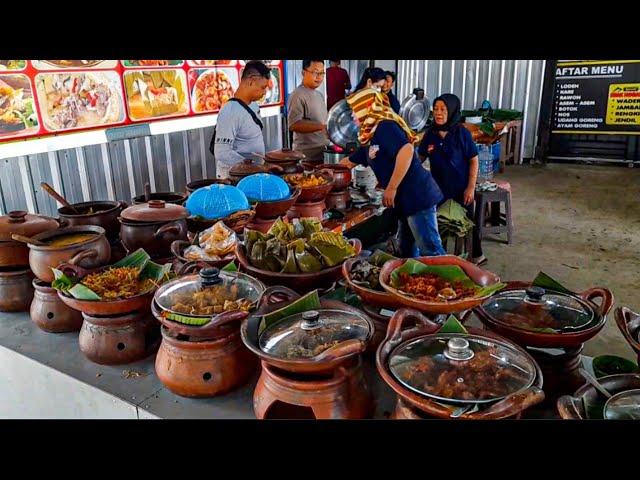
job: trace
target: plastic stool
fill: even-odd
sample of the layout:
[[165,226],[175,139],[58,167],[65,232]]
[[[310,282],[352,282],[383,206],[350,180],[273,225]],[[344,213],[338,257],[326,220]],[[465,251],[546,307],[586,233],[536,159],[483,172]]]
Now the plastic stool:
[[[512,234],[511,195],[509,191],[499,187],[496,191],[475,192],[476,210],[474,220],[479,229],[480,238],[482,239],[488,234],[507,234],[507,244],[511,244]],[[488,206],[493,205],[490,224],[487,226],[487,214],[489,213]],[[503,214],[500,210],[500,203],[505,203],[505,211]]]

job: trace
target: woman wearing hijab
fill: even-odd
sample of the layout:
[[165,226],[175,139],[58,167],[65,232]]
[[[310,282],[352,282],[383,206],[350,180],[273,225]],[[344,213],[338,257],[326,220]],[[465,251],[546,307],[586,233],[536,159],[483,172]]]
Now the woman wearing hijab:
[[385,86],[386,80],[386,72],[380,68],[376,67],[369,67],[365,69],[360,80],[354,89],[354,93],[360,90],[367,88],[373,88],[379,91]]
[[[474,202],[475,186],[478,173],[478,151],[469,131],[461,125],[460,100],[455,94],[444,94],[434,100],[433,107],[434,121],[425,134],[417,152],[423,162],[428,157],[432,175],[444,195],[443,202],[451,198],[465,207],[469,218],[474,220]],[[473,260],[477,265],[487,261],[482,252],[478,228],[474,225],[472,253]]]
[[399,218],[400,249],[403,257],[442,255],[446,253],[442,246],[437,223],[436,206],[443,198],[441,191],[429,172],[423,168],[414,150],[417,135],[407,125],[404,120],[391,109],[388,98],[385,94],[374,89],[363,89],[351,95],[346,99],[360,128],[359,135],[360,148],[349,157],[344,158],[341,163],[353,168],[357,164],[371,167],[375,174],[380,185],[385,188],[383,202],[386,207],[393,207]]

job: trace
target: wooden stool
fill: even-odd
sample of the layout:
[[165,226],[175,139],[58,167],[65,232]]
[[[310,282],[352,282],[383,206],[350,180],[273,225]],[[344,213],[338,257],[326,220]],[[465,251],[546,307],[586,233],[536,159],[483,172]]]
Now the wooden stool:
[[[511,199],[510,192],[502,188],[498,188],[494,191],[475,192],[476,209],[474,220],[479,229],[480,238],[482,239],[488,234],[507,234],[507,244],[511,244],[512,232]],[[490,223],[487,227],[487,214],[489,213],[488,204],[494,204],[492,209]],[[500,203],[505,203],[505,211],[503,214],[500,210]]]
[[463,237],[453,236],[449,236],[441,237],[442,245],[444,249],[448,254],[448,247],[449,241],[452,241],[454,249],[453,251],[453,255],[460,256],[466,253],[468,258],[470,259],[472,252],[472,229]]

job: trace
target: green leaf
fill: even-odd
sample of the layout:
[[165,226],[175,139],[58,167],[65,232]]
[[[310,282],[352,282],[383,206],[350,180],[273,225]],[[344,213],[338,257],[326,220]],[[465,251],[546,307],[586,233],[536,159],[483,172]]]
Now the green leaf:
[[446,321],[438,332],[439,333],[457,333],[468,334],[468,331],[466,329],[458,320],[454,315],[449,315]]
[[52,270],[54,274],[54,281],[52,282],[52,286],[55,290],[66,291],[72,287],[74,283],[68,276],[61,271],[57,269],[52,267]]
[[362,309],[362,302],[360,298],[355,294],[348,289],[344,287],[340,287],[320,297],[324,300],[336,300],[357,308]]
[[449,199],[439,207],[438,206],[437,213],[438,217],[442,217],[447,220],[454,221],[459,221],[461,222],[467,219],[466,210],[458,203],[451,199]]
[[449,282],[460,281],[466,287],[472,287],[476,285],[458,265],[427,265],[413,259],[409,259],[402,265],[391,272],[391,285],[395,288],[400,288],[400,273],[406,273],[410,275],[429,273],[436,275]]
[[483,287],[477,292],[475,296],[480,297],[488,296],[492,295],[505,287],[506,287],[507,284],[502,282],[498,282],[498,283],[484,287]]
[[479,129],[484,133],[490,136],[494,135],[495,131],[494,127],[492,122],[484,121],[483,122],[479,124]]
[[118,268],[125,267],[136,268],[140,271],[142,271],[150,260],[151,257],[148,255],[144,249],[140,248],[134,252],[112,265],[113,268]]
[[232,261],[226,265],[226,266],[222,268],[222,271],[230,272],[234,272],[238,271],[237,267],[233,261]]
[[140,278],[143,279],[149,278],[157,282],[162,282],[168,278],[172,267],[172,263],[167,263],[163,265],[160,265],[152,261],[148,261],[140,273]]
[[284,318],[302,312],[321,308],[320,298],[319,300],[318,290],[314,290],[294,301],[288,305],[282,308],[263,316],[259,324],[258,331],[259,336],[267,327]]
[[593,358],[593,369],[597,378],[608,375],[617,374],[638,373],[640,370],[636,364],[632,361],[618,356],[610,355],[603,355]]
[[191,325],[200,326],[207,324],[211,321],[211,317],[196,317],[186,316],[178,314],[172,313],[167,313],[166,316],[167,319],[180,323]]
[[398,258],[390,254],[379,249],[377,249],[367,260],[372,264],[381,267],[389,260],[394,260]]
[[84,285],[80,283],[78,283],[66,292],[78,300],[101,300],[101,297]]
[[567,289],[554,279],[548,275],[541,271],[540,271],[531,285],[536,286],[546,289],[544,290],[552,290],[557,292],[571,294],[575,293]]

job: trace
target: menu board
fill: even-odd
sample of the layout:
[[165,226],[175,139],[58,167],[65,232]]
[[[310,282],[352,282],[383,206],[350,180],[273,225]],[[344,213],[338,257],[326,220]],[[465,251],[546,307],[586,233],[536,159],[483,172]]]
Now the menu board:
[[605,133],[628,134],[640,134],[640,60],[626,60],[624,61],[586,61],[558,62],[555,73],[554,96],[552,122],[552,134],[598,134]]
[[[82,130],[111,127],[193,115],[217,113],[234,94],[239,85],[242,70],[248,60],[0,60],[0,142]],[[284,105],[282,60],[267,60],[271,72],[266,95],[258,102],[261,106]]]

